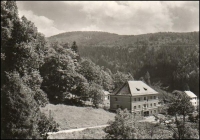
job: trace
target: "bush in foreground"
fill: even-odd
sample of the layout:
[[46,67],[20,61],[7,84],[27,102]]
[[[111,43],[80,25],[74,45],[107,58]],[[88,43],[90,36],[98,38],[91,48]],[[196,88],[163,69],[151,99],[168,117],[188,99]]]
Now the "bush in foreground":
[[138,131],[135,126],[135,122],[133,121],[132,116],[127,109],[123,110],[119,109],[117,111],[117,115],[115,117],[115,121],[111,122],[108,123],[111,124],[104,129],[104,130],[107,134],[105,138],[108,139],[136,139],[141,138],[141,137],[138,132]]

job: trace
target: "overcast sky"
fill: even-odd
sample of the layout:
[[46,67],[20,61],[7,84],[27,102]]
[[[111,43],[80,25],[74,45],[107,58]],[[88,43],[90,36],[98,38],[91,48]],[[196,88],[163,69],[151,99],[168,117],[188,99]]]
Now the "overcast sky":
[[180,32],[199,31],[199,1],[156,1],[147,1],[149,2],[141,1],[86,1],[17,1],[17,4],[19,12],[19,16],[25,15],[28,19],[35,23],[38,29],[38,31],[43,33],[46,37],[58,34],[63,32],[74,31],[102,31],[120,34],[123,35],[133,35],[149,33],[162,32]]

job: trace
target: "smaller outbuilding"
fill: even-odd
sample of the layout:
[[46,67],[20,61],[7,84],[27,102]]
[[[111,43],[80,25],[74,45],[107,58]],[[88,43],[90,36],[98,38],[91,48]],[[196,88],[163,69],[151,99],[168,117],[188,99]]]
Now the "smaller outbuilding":
[[109,100],[110,98],[110,93],[107,91],[103,91],[104,95],[104,100]]
[[197,107],[197,97],[193,92],[189,91],[184,91],[185,94],[190,97],[190,102],[191,102],[193,106]]

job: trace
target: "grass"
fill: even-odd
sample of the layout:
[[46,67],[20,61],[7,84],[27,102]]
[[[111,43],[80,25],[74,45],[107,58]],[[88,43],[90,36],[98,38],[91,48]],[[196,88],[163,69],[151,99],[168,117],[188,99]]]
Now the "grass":
[[104,110],[105,109],[97,109],[90,107],[84,107],[70,106],[58,104],[59,105],[48,104],[43,108],[41,108],[41,111],[47,115],[49,118],[49,114],[51,114],[51,117],[53,117],[55,121],[59,124],[60,127],[59,130],[63,130],[70,129],[88,127],[101,125],[105,125],[110,120],[114,120],[115,114]]
[[[80,128],[94,126],[108,124],[106,123],[110,120],[114,120],[114,118],[116,114],[114,113],[109,112],[102,109],[97,109],[90,107],[79,107],[75,106],[59,105],[61,104],[57,105],[48,104],[46,107],[42,108],[41,107],[41,111],[45,113],[48,117],[49,115],[49,110],[51,110],[51,115],[54,119],[60,126],[60,130],[76,128]],[[139,132],[143,138],[144,139],[168,139],[172,138],[173,133],[169,130],[163,125],[160,125],[154,128],[155,127],[150,127],[149,125],[145,126],[151,122],[136,122],[136,127],[139,127]],[[103,139],[106,135],[106,133],[102,130],[105,128],[95,128],[91,129],[87,129],[82,131],[78,131],[69,133],[63,133],[52,135],[49,136],[48,139]],[[149,133],[153,129],[155,129],[152,138]],[[197,133],[196,124],[192,125],[195,129],[194,133]]]
[[47,138],[49,139],[103,139],[103,136],[104,138],[106,134],[103,130],[103,128],[95,128],[93,129],[88,129],[81,131],[69,133],[65,133],[53,135],[51,135]]

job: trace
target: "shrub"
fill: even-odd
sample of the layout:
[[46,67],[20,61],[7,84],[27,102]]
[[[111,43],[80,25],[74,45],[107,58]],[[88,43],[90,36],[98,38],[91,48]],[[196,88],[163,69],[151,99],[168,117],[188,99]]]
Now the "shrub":
[[102,87],[98,85],[95,83],[91,83],[89,90],[89,94],[92,99],[93,106],[94,105],[97,109],[99,106],[99,105],[103,103],[104,94],[102,90]]
[[48,135],[47,136],[47,132],[57,132],[58,130],[58,124],[52,119],[54,118],[47,118],[44,113],[41,113],[40,118],[38,125],[39,126],[38,128],[40,135],[44,138],[42,139],[47,139]]
[[104,130],[107,134],[105,138],[108,139],[136,139],[141,137],[138,133],[137,129],[135,127],[135,123],[132,119],[132,116],[127,109],[123,110],[119,109],[117,111],[117,115],[115,117],[115,121],[111,122],[108,123],[111,124],[104,129]]
[[190,116],[188,118],[190,122],[197,122],[198,118],[199,118],[199,114],[196,114],[192,113],[188,115]]

